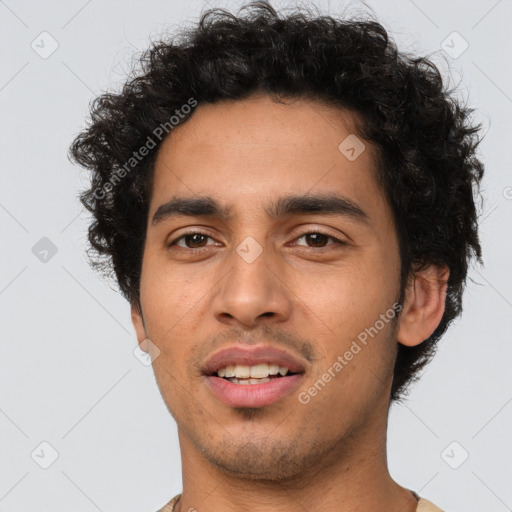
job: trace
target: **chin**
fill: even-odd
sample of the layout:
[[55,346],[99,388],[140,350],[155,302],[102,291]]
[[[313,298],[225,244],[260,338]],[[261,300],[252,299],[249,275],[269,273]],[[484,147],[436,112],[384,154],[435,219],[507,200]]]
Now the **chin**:
[[312,465],[318,456],[316,450],[304,445],[299,445],[295,442],[283,444],[275,444],[256,443],[249,441],[235,446],[231,443],[222,443],[213,449],[203,448],[202,453],[209,462],[231,477],[237,476],[241,479],[265,482],[282,482],[295,479],[312,469]]

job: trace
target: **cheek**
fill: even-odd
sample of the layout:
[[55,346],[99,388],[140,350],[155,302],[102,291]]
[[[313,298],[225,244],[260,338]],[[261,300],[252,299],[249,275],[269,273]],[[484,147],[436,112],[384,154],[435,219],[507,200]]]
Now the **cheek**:
[[[393,360],[393,320],[397,316],[393,308],[398,292],[398,274],[392,257],[385,258],[376,253],[367,252],[364,258],[353,259],[351,265],[332,267],[329,274],[308,276],[304,275],[300,282],[296,283],[295,292],[303,301],[304,314],[311,320],[302,332],[309,332],[312,341],[317,340],[316,346],[322,362],[315,377],[318,378],[330,368],[337,377],[332,379],[332,389],[347,386],[355,392],[354,386],[359,386],[366,382],[371,387],[372,373],[385,379]],[[330,367],[341,357],[343,369],[336,371]]]
[[314,312],[316,317],[329,329],[349,335],[356,335],[357,328],[362,329],[371,325],[394,303],[398,292],[398,271],[378,257],[366,257],[358,259],[353,257],[352,262],[316,272],[302,273],[299,279],[294,279],[293,288],[294,294],[299,297],[305,308]]
[[177,268],[173,268],[169,262],[159,261],[155,258],[147,257],[144,262],[142,271],[140,288],[141,292],[141,301],[143,305],[145,318],[148,329],[160,335],[172,328],[180,318],[185,318],[197,303],[202,294],[198,295],[198,289],[203,289],[204,295],[204,284],[199,280],[192,279],[179,272]]
[[[178,267],[155,259],[147,258],[143,269],[141,281],[141,298],[148,337],[157,345],[161,352],[159,357],[154,363],[154,369],[157,380],[165,386],[170,385],[174,382],[173,376],[181,375],[180,382],[185,376],[184,362],[190,359],[196,336],[200,336],[202,331],[201,325],[205,323],[204,306],[208,298],[207,290],[211,289],[214,282],[197,276],[194,278],[179,271]],[[168,375],[170,370],[172,376]]]

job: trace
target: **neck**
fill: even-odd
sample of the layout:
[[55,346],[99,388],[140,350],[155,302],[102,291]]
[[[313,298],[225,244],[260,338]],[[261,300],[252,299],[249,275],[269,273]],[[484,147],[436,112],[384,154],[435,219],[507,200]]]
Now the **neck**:
[[398,485],[391,477],[387,468],[386,439],[387,414],[383,425],[367,425],[365,431],[361,431],[333,446],[328,455],[295,475],[285,480],[275,481],[251,479],[243,475],[228,473],[205,459],[182,430],[178,430],[182,457],[183,493],[176,507],[176,512],[198,511],[203,512],[214,512],[221,510],[228,512],[267,512],[271,510],[288,512],[321,510],[325,512],[365,512],[369,510],[411,512],[416,512],[417,500],[410,491]]

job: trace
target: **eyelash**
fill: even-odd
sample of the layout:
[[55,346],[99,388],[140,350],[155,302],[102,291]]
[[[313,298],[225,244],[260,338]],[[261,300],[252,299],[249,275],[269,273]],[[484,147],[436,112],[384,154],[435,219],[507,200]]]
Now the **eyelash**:
[[[319,234],[324,236],[334,241],[334,243],[323,247],[318,247],[300,246],[317,250],[314,252],[321,252],[331,250],[327,248],[332,245],[336,245],[336,243],[342,245],[348,245],[348,243],[333,236],[321,230],[315,229],[303,233],[294,240],[298,240],[308,235],[313,234]],[[199,230],[195,230],[183,234],[169,243],[168,246],[170,248],[178,242],[188,236],[199,234],[208,238],[212,239],[214,238],[206,233]],[[191,248],[178,246],[181,249],[188,250],[196,252],[200,252],[202,250],[206,250],[208,247]]]

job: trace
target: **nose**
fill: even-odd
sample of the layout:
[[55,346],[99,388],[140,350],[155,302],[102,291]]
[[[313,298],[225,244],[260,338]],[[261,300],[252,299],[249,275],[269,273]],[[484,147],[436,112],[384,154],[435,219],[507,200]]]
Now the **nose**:
[[[247,328],[254,328],[265,319],[271,318],[273,322],[282,322],[290,317],[292,306],[290,291],[286,286],[284,273],[280,268],[278,259],[273,255],[271,250],[264,249],[253,241],[253,245],[239,245],[239,252],[233,250],[228,263],[230,269],[220,283],[212,302],[213,314],[219,322],[232,325],[241,325]],[[258,252],[257,258],[253,259]]]

